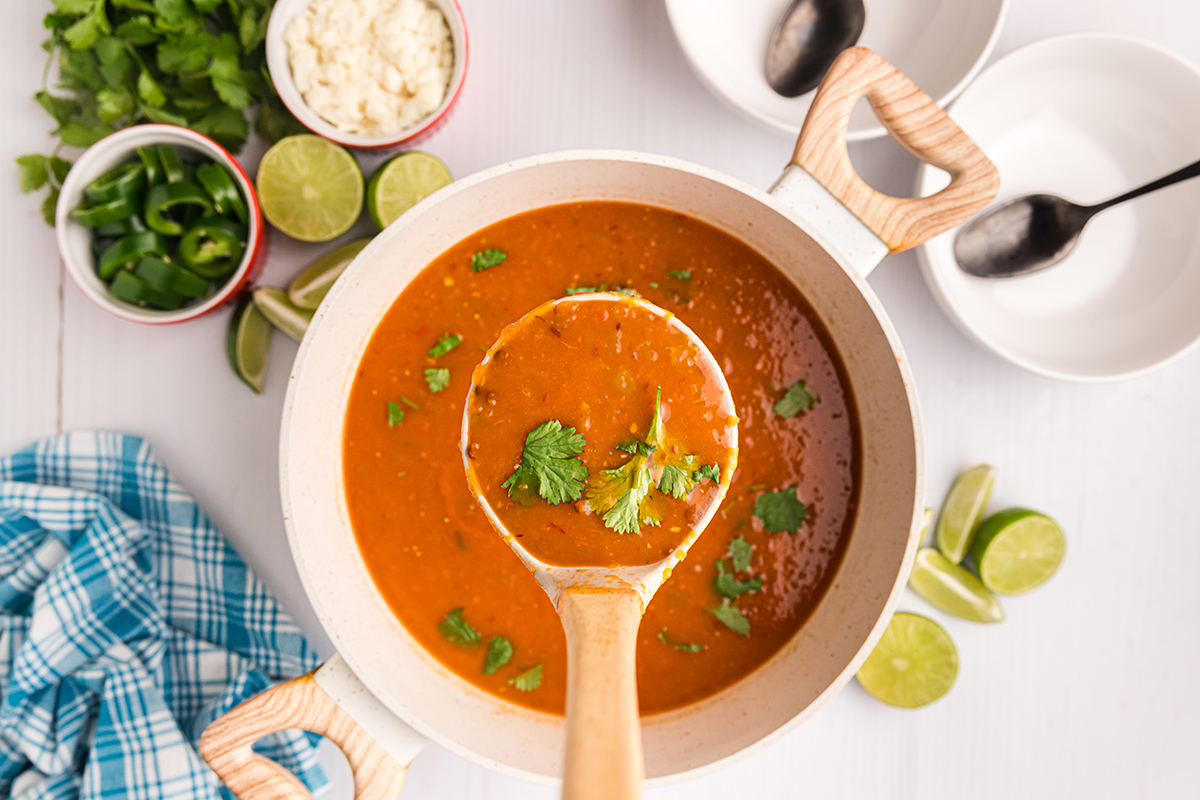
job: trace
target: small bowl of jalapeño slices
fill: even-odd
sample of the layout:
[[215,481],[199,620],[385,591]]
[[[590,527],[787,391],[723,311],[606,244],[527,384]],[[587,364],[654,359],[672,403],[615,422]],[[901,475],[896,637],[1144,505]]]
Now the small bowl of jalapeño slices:
[[266,251],[264,222],[253,185],[232,156],[214,141],[189,129],[168,125],[139,125],[116,132],[90,147],[71,169],[63,184],[56,209],[57,238],[63,260],[74,281],[90,299],[120,318],[148,324],[167,324],[196,318],[238,296],[261,266]]

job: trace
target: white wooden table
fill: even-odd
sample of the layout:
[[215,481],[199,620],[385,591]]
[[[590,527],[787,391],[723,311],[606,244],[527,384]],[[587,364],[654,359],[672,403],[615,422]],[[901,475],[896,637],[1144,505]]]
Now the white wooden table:
[[[952,694],[931,708],[909,713],[882,706],[852,684],[805,725],[760,754],[704,779],[655,791],[654,798],[802,797],[1021,798],[1197,796],[1188,766],[1200,746],[1200,623],[1200,505],[1196,502],[1200,437],[1200,354],[1147,377],[1106,387],[1065,385],[1022,372],[972,344],[942,315],[920,277],[913,254],[891,256],[870,278],[897,326],[916,372],[928,438],[931,504],[937,503],[957,470],[986,459],[1000,468],[994,503],[1030,505],[1056,516],[1068,533],[1068,556],[1054,581],[1027,597],[1005,600],[1008,621],[991,628],[945,618],[910,595],[902,605],[941,619],[959,646],[962,670]],[[182,326],[154,329],[120,321],[95,307],[66,279],[34,200],[18,194],[15,156],[49,149],[49,120],[31,100],[43,68],[41,17],[50,2],[9,2],[0,34],[0,105],[5,117],[0,149],[0,447],[5,452],[58,430],[104,427],[145,435],[321,647],[328,652],[289,558],[279,508],[276,467],[279,415],[295,345],[277,335],[265,395],[256,398],[230,374],[222,347],[227,311]],[[667,154],[711,166],[765,188],[789,156],[793,142],[746,121],[710,96],[685,65],[659,0],[463,0],[473,43],[466,90],[450,124],[425,145],[461,176],[516,157],[570,148],[623,148]],[[1200,62],[1200,3],[1169,0],[1015,0],[996,55],[1052,33],[1101,29],[1141,35]],[[551,798],[556,792],[494,775],[431,745],[414,762],[404,798]],[[890,141],[852,147],[852,156],[867,179],[886,192],[905,193],[912,184],[916,164]],[[276,235],[264,281],[283,284],[313,251]],[[262,151],[253,145],[244,155],[252,164]]]

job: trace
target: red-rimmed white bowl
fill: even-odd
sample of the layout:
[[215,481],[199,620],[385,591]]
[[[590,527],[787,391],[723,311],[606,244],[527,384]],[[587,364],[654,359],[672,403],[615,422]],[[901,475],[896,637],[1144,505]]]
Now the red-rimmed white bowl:
[[[145,324],[168,324],[186,321],[203,315],[236,297],[259,272],[266,256],[266,230],[259,201],[252,182],[232,155],[213,140],[189,129],[171,125],[149,124],[130,127],[109,135],[92,146],[73,165],[62,185],[56,208],[56,234],[60,254],[68,272],[85,295],[99,306],[122,319]],[[114,298],[97,274],[92,249],[93,231],[72,220],[71,211],[82,203],[84,187],[111,168],[136,156],[136,148],[154,145],[171,145],[190,149],[213,159],[230,171],[247,202],[249,218],[246,252],[237,269],[217,291],[200,302],[180,309],[167,311],[145,308]]]
[[446,96],[436,110],[415,125],[391,135],[380,137],[361,135],[344,131],[324,119],[308,106],[293,81],[284,34],[291,19],[309,6],[311,0],[278,0],[273,9],[266,36],[266,55],[272,81],[281,99],[294,116],[313,133],[347,147],[368,150],[386,150],[414,144],[432,134],[446,120],[462,89],[468,61],[468,38],[464,15],[456,0],[427,0],[442,13],[450,31],[454,52],[454,63]]

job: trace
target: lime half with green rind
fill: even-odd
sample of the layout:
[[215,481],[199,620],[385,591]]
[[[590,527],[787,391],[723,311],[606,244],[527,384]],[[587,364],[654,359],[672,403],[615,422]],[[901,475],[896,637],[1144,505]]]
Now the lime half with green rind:
[[256,184],[263,213],[271,224],[287,235],[303,241],[322,242],[333,239],[349,230],[361,215],[365,192],[363,175],[355,158],[342,147],[315,135],[303,134],[281,139],[266,152],[259,165]]
[[231,366],[238,377],[257,393],[262,393],[269,354],[273,328],[257,308],[248,292],[241,298],[232,315],[227,335],[227,355]]
[[983,584],[994,592],[1009,595],[1020,594],[1041,585],[1053,575],[1059,567],[1065,554],[1065,535],[1059,525],[1048,516],[1028,509],[1014,508],[995,513],[979,526],[971,552]]
[[958,669],[958,655],[955,645],[943,628],[934,621],[921,615],[899,611],[893,616],[875,649],[859,669],[856,677],[861,686],[870,694],[888,705],[903,708],[916,708],[927,705],[944,696],[954,684]]
[[409,151],[398,155],[381,165],[372,175],[367,188],[367,205],[369,215],[377,227],[381,230],[423,199],[454,181],[450,171],[440,159],[420,151]]
[[996,469],[990,465],[981,464],[962,473],[955,480],[941,508],[936,529],[936,542],[943,555],[954,564],[959,564],[969,550],[976,527],[986,511],[996,474]]
[[935,548],[925,547],[919,550],[909,580],[909,585],[917,595],[942,611],[973,622],[984,623],[994,623],[1004,620],[1003,609],[996,598],[977,577],[961,566],[952,563]]

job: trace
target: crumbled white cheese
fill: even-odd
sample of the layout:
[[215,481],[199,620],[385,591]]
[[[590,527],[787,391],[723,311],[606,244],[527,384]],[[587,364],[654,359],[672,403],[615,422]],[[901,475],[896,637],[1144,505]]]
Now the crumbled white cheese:
[[284,33],[293,80],[310,109],[341,130],[368,136],[389,136],[417,124],[440,106],[446,95],[454,63],[453,43],[443,14],[425,0],[312,0],[307,11],[295,14]]

